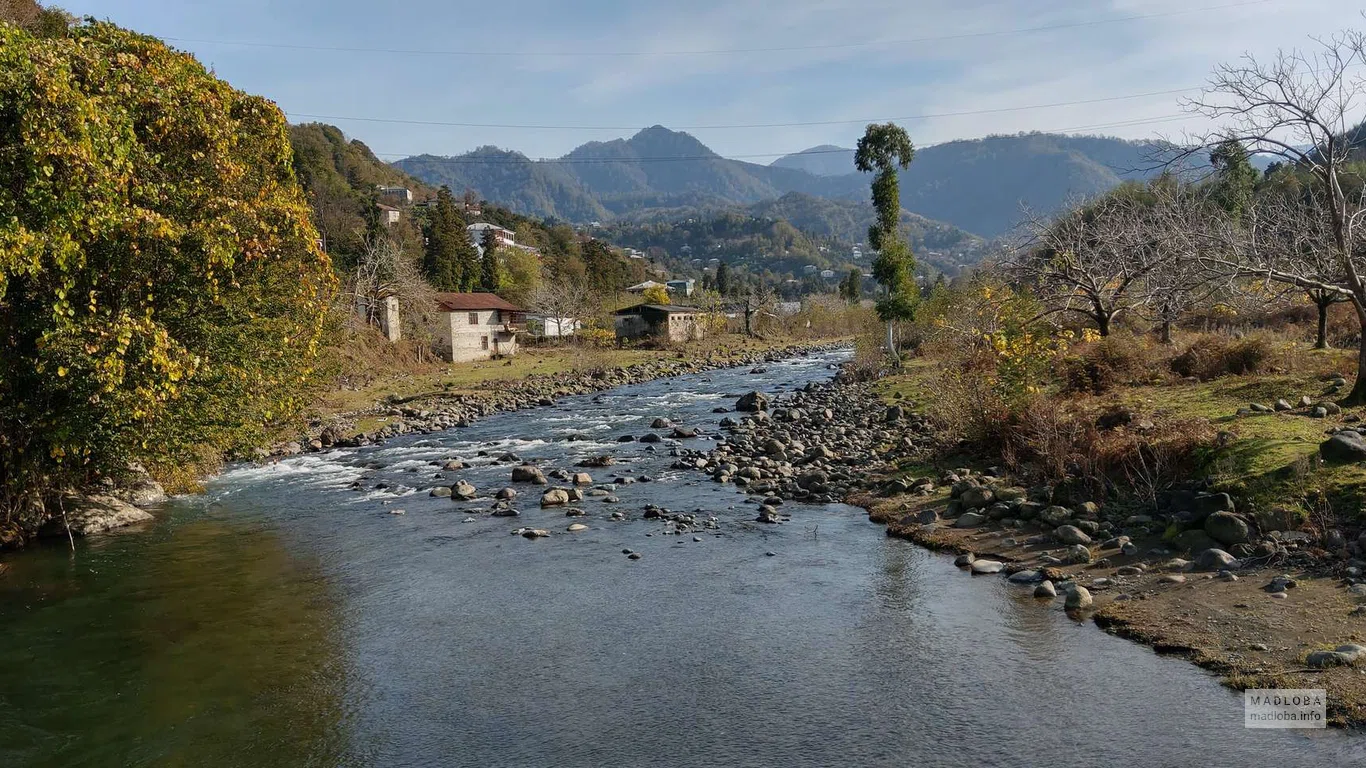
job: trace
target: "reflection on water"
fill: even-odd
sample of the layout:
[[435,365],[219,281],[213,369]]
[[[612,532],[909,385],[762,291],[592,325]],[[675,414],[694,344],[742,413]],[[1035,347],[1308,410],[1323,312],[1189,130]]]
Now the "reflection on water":
[[73,557],[59,548],[20,554],[0,586],[0,766],[153,765],[163,766],[262,765],[334,766],[345,763],[345,665],[341,663],[335,601],[317,568],[289,555],[269,529],[202,518],[143,534],[131,533],[93,540]]
[[[338,766],[995,766],[1186,766],[1203,763],[1336,766],[1366,764],[1363,741],[1337,735],[1242,730],[1241,700],[1198,669],[1076,623],[1000,579],[968,577],[939,556],[886,536],[860,510],[840,505],[791,505],[792,524],[754,524],[755,509],[733,488],[670,469],[669,446],[614,442],[619,434],[641,435],[656,416],[717,432],[715,406],[750,388],[794,387],[829,374],[820,359],[771,366],[764,376],[735,371],[650,383],[529,412],[491,417],[467,429],[228,472],[202,497],[178,501],[152,532],[83,542],[74,561],[58,548],[20,554],[0,590],[0,765]],[[465,478],[487,493],[508,483],[508,467],[492,459],[508,450],[558,468],[610,449],[619,465],[592,471],[596,480],[653,478],[616,487],[621,504],[585,501],[587,531],[570,535],[563,510],[537,508],[538,488],[523,486],[519,519],[490,518],[487,499],[467,504],[428,496],[437,460],[459,456],[472,466],[439,482]],[[699,537],[665,535],[658,520],[611,521],[612,510],[637,518],[645,503],[714,514],[721,526]],[[508,533],[522,524],[547,528],[555,535],[535,542]]]

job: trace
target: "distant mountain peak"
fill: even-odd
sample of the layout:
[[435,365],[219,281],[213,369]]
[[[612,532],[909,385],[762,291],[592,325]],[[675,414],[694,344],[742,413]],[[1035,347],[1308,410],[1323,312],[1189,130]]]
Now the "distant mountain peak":
[[828,144],[808,148],[785,156],[772,161],[771,166],[805,171],[817,176],[837,176],[855,173],[854,160],[855,150]]

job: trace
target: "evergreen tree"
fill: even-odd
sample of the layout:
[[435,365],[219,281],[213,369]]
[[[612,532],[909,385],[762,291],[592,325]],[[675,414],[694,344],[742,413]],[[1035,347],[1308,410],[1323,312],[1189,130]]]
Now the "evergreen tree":
[[442,291],[464,291],[479,278],[477,253],[468,239],[464,220],[455,203],[449,188],[444,185],[438,192],[435,206],[430,215],[423,234],[426,240],[423,267],[424,273],[435,288]]
[[489,292],[496,292],[502,284],[502,272],[499,255],[496,250],[486,249],[481,259],[480,282],[480,289]]
[[[496,230],[489,228],[484,230],[481,243],[483,253],[476,269],[471,271],[467,283],[470,290],[480,286],[484,290],[493,290],[496,286],[498,255],[500,245]],[[493,287],[490,287],[490,281],[495,281]]]
[[730,270],[726,262],[720,262],[717,268],[715,280],[717,292],[721,295],[726,296],[730,293],[731,287],[731,279]]
[[1251,164],[1247,151],[1239,141],[1231,139],[1222,142],[1211,151],[1209,159],[1217,174],[1214,182],[1215,188],[1215,198],[1221,207],[1235,220],[1241,220],[1243,214],[1250,206],[1259,176],[1258,172]]
[[848,302],[852,304],[858,301],[862,292],[862,275],[860,270],[856,268],[851,268],[845,278],[840,285],[840,295]]

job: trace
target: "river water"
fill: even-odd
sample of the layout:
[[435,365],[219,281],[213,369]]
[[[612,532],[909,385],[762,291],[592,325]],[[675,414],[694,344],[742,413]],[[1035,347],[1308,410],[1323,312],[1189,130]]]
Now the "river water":
[[[772,365],[761,375],[738,369],[632,386],[531,411],[494,416],[465,429],[228,471],[199,496],[169,503],[151,529],[83,541],[74,556],[56,545],[16,554],[0,581],[0,766],[1019,766],[1366,765],[1366,739],[1342,734],[1244,730],[1241,698],[1196,668],[1076,622],[999,578],[967,576],[943,557],[886,536],[858,509],[841,505],[787,505],[793,521],[773,527],[750,522],[757,511],[734,487],[670,469],[669,444],[616,443],[617,435],[643,435],[656,415],[717,432],[714,409],[752,387],[778,393],[830,375],[831,355]],[[488,498],[467,504],[428,496],[437,460],[458,456],[474,466],[444,477],[469,479],[484,493],[507,485],[509,468],[489,462],[508,450],[558,468],[610,451],[621,463],[592,471],[597,482],[646,475],[653,481],[619,486],[615,506],[589,497],[584,519],[537,508],[538,488],[521,486],[520,518],[491,518]],[[716,516],[719,528],[677,537],[639,514],[646,503]],[[550,537],[533,541],[509,533],[524,524],[549,529]],[[582,533],[565,532],[571,521],[591,526]]]

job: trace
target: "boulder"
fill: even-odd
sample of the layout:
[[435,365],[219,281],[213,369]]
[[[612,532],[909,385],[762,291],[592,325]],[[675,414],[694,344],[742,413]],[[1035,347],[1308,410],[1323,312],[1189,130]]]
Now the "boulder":
[[965,512],[955,520],[954,526],[958,528],[972,528],[982,525],[987,519],[985,515],[977,512]]
[[1064,525],[1058,527],[1053,533],[1061,543],[1075,545],[1089,545],[1092,541],[1091,537],[1075,526],[1071,525]]
[[650,427],[653,429],[662,429],[671,427],[673,424],[671,420],[662,417],[658,417],[652,420]]
[[1056,589],[1052,581],[1046,580],[1037,585],[1034,591],[1033,596],[1037,598],[1046,598],[1051,599],[1056,597]]
[[433,497],[444,498],[450,498],[452,495],[452,490],[450,487],[442,486],[431,488],[429,495]]
[[476,487],[467,481],[461,480],[451,487],[451,497],[463,501],[473,500],[477,495]]
[[1224,545],[1233,545],[1248,542],[1250,537],[1250,529],[1247,523],[1235,515],[1229,512],[1215,512],[1205,519],[1204,531],[1213,539]]
[[1004,567],[1003,563],[996,561],[984,559],[976,559],[971,563],[970,568],[971,572],[975,575],[986,575],[999,573]]
[[1012,574],[1007,578],[1011,583],[1022,584],[1027,584],[1040,582],[1043,578],[1042,574],[1038,571],[1034,570],[1022,570]]
[[593,480],[590,474],[585,472],[580,472],[572,475],[572,481],[577,485],[592,485]]
[[1064,562],[1071,564],[1085,564],[1092,562],[1092,553],[1086,545],[1080,544],[1076,544],[1068,547],[1064,555]]
[[1312,668],[1324,668],[1338,666],[1347,666],[1355,664],[1359,660],[1366,659],[1366,646],[1354,644],[1338,645],[1334,651],[1323,650],[1310,653],[1306,659],[1307,665]]
[[752,391],[741,396],[737,401],[735,407],[736,411],[749,412],[757,412],[767,410],[770,400],[766,395],[757,391]]
[[1210,548],[1199,552],[1194,558],[1194,568],[1199,571],[1217,571],[1236,567],[1237,561],[1231,554],[1223,550],[1215,548]]
[[1039,512],[1038,516],[1040,520],[1054,527],[1065,524],[1072,518],[1072,511],[1065,507],[1056,505],[1046,507]]
[[662,441],[662,439],[660,435],[653,433],[647,433],[639,438],[639,442],[644,443],[658,443]]
[[578,532],[586,530],[590,527],[586,525],[581,523],[573,523],[567,527],[567,531],[572,532]]
[[517,491],[510,487],[505,487],[496,493],[495,498],[499,500],[509,500],[514,499],[517,495]]
[[1083,610],[1089,608],[1093,605],[1093,599],[1089,591],[1084,586],[1076,585],[1068,593],[1065,602],[1065,608],[1068,610]]
[[698,431],[696,427],[686,426],[679,426],[674,428],[672,434],[674,438],[679,438],[684,439],[697,437]]
[[1320,444],[1319,451],[1324,461],[1332,463],[1344,463],[1366,461],[1366,438],[1354,431],[1344,431],[1336,434]]
[[544,473],[540,468],[533,465],[523,465],[512,468],[511,479],[514,482],[528,482],[542,485],[547,484],[548,481]]
[[960,498],[965,509],[972,510],[980,509],[991,504],[994,499],[994,493],[990,488],[982,487],[971,487],[964,490]]
[[72,534],[80,536],[94,535],[122,527],[154,520],[153,516],[129,503],[110,495],[97,495],[83,496],[68,494],[62,501],[66,514],[65,525],[60,513],[44,527],[42,534],[65,537],[68,523]]
[[570,503],[570,496],[567,490],[558,488],[553,488],[546,491],[542,496],[540,502],[541,507],[546,507],[564,505]]
[[1219,544],[1202,529],[1191,529],[1178,534],[1173,540],[1173,544],[1181,550],[1194,553],[1214,548]]

